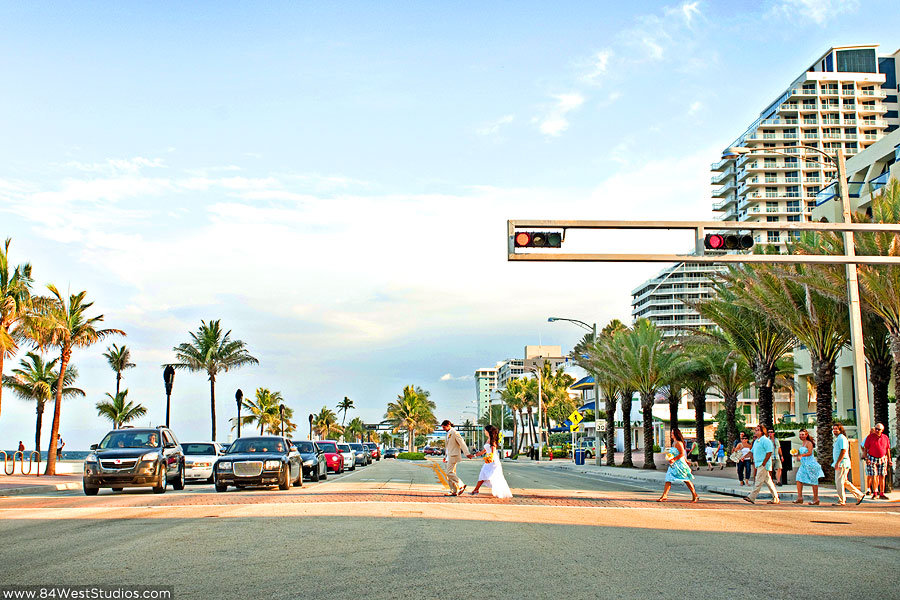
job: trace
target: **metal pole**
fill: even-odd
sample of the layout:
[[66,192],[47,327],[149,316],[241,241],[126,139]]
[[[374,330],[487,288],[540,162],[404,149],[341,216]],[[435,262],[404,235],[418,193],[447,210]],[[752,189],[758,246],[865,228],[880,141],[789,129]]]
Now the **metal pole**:
[[[602,458],[600,450],[601,446],[601,443],[599,427],[600,388],[599,383],[599,376],[596,371],[593,375],[594,379],[595,417],[595,464],[598,466],[602,466]],[[594,322],[592,332],[593,342],[596,346],[597,340],[597,324]]]
[[[846,266],[846,274],[853,360],[854,389],[856,398],[857,435],[859,439],[868,434],[871,424],[869,409],[868,384],[864,352],[860,298],[856,263],[848,262]],[[844,153],[842,149],[836,149],[836,163],[838,171],[838,183],[842,206],[843,223],[851,223],[850,205]],[[855,257],[854,237],[852,231],[843,231],[843,238],[846,257]]]
[[543,442],[542,431],[543,424],[542,413],[542,377],[541,377],[540,368],[537,372],[538,380],[538,412],[537,416],[538,420],[538,451],[537,460],[540,461],[542,457]]
[[241,413],[242,401],[243,395],[242,390],[238,389],[235,394],[236,401],[237,407],[237,438],[239,439],[241,436],[240,425],[241,427]]

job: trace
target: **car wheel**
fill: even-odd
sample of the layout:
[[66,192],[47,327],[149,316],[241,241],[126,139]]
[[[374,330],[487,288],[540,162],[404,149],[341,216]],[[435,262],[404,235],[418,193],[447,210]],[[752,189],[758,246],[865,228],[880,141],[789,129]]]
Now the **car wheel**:
[[291,486],[290,474],[289,467],[285,466],[282,470],[281,476],[279,482],[279,490],[289,490]]
[[314,482],[318,482],[320,479],[320,473],[318,467],[316,467],[315,472],[310,474],[310,480]]
[[294,481],[293,485],[296,487],[302,487],[303,483],[303,475],[302,466],[299,471],[297,479]]
[[213,484],[215,483],[213,474],[206,480],[207,485],[208,484]]
[[217,482],[214,483],[216,492],[226,492],[228,487],[227,484],[220,484]]
[[327,480],[328,474],[328,472],[327,465],[323,470],[321,477],[321,480]]
[[97,495],[99,491],[99,487],[94,487],[84,484],[83,485],[83,490],[85,494],[89,496],[93,496]]
[[160,474],[157,483],[152,489],[155,494],[160,494],[165,493],[168,482],[167,477],[167,470],[163,464],[160,469]]
[[172,484],[174,490],[184,490],[185,486],[185,477],[184,466],[182,465],[179,470],[179,473],[176,479]]

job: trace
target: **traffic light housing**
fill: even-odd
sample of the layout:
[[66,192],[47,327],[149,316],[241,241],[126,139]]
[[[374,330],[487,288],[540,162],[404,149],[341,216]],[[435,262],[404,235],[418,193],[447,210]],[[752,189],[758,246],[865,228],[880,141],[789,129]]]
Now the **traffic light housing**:
[[528,248],[560,248],[562,243],[563,235],[559,232],[547,232],[519,231],[514,235],[515,247]]
[[707,234],[704,239],[704,247],[708,250],[748,250],[752,248],[754,244],[753,237],[749,234],[720,234]]

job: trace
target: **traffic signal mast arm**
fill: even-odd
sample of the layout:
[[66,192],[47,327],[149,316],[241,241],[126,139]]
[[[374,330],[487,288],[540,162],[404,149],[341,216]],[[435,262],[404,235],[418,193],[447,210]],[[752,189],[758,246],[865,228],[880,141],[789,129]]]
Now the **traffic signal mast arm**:
[[[706,234],[706,230],[736,232],[761,231],[880,232],[900,233],[900,224],[788,222],[766,222],[666,221],[508,220],[508,261],[670,262],[713,263],[771,263],[900,264],[900,257],[886,256],[833,255],[727,254],[705,255],[705,249],[718,249],[713,245],[713,236],[721,237],[723,250],[747,248],[747,236],[728,234]],[[631,230],[637,229],[654,230],[693,230],[695,234],[695,254],[579,253],[517,253],[518,248],[550,247],[560,248],[566,229]],[[554,234],[545,229],[559,230],[559,245],[545,244],[541,246],[519,244],[526,239],[521,234],[549,236]]]

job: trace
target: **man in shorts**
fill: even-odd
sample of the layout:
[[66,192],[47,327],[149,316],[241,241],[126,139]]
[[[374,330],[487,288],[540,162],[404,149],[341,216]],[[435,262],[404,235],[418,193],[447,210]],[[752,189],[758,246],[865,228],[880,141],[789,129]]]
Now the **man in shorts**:
[[869,490],[873,498],[888,499],[884,492],[884,482],[890,460],[890,442],[888,437],[884,432],[884,427],[883,423],[877,423],[872,433],[867,436],[863,446],[866,464],[866,472],[867,480],[871,478],[872,484]]

